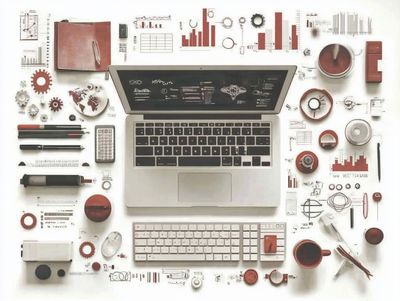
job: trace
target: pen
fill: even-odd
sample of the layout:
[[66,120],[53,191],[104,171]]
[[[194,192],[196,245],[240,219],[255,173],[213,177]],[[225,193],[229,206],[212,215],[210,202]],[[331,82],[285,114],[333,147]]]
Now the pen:
[[91,179],[86,179],[82,176],[78,175],[31,175],[25,174],[20,180],[20,184],[25,187],[32,186],[80,186],[87,183],[91,183],[94,181]]
[[79,145],[48,145],[30,144],[21,144],[20,146],[20,150],[83,150],[84,148],[83,146]]
[[22,130],[78,130],[85,129],[80,126],[82,125],[48,125],[30,124],[19,124],[17,127],[19,131]]
[[377,143],[377,162],[378,176],[378,180],[380,183],[381,177],[381,169],[380,154],[380,143]]
[[27,132],[22,131],[18,133],[18,138],[44,138],[42,139],[51,138],[81,138],[85,132],[65,132],[59,133],[56,131],[49,133],[43,133],[39,131],[37,133]]

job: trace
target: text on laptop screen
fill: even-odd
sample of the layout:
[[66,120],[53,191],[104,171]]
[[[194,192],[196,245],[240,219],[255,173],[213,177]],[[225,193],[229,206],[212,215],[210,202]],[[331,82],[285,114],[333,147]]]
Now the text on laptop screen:
[[149,110],[247,110],[274,111],[287,75],[288,70],[118,70],[118,75],[132,111]]

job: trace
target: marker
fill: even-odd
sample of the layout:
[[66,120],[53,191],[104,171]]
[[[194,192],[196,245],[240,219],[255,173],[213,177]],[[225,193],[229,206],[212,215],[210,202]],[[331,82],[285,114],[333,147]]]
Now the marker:
[[27,130],[80,130],[85,129],[78,125],[73,124],[71,125],[49,125],[31,124],[19,124],[17,127],[18,131]]
[[380,183],[381,177],[381,169],[380,154],[380,143],[377,143],[377,162],[378,176],[378,180]]
[[83,150],[84,148],[83,146],[79,145],[48,145],[30,144],[21,144],[20,146],[20,150]]

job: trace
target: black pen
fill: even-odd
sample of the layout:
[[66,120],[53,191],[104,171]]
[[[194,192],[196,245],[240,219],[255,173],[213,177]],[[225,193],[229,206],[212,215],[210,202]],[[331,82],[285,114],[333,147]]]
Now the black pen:
[[380,149],[380,143],[377,143],[377,162],[378,176],[378,180],[380,183],[381,177],[381,166]]
[[21,144],[20,146],[20,150],[83,150],[84,148],[83,146],[79,145],[48,145],[30,144]]
[[73,124],[71,125],[49,125],[31,124],[20,124],[16,127],[19,131],[24,130],[80,130],[85,129],[78,125]]

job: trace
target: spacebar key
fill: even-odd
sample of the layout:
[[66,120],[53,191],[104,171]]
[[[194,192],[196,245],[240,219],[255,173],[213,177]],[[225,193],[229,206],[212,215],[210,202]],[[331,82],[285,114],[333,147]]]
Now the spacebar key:
[[220,166],[221,162],[221,161],[220,157],[179,157],[179,166]]
[[205,261],[205,254],[148,254],[147,257],[147,261]]

